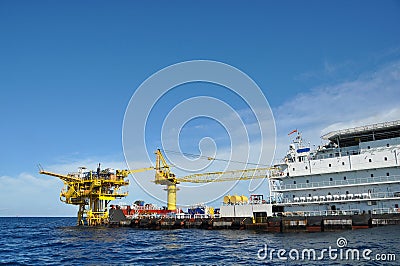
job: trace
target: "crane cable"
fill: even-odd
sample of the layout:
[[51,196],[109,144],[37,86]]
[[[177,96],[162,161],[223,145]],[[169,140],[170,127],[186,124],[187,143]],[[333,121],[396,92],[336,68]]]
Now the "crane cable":
[[[220,161],[238,163],[250,165],[253,165],[270,167],[270,165],[262,164],[258,163],[254,163],[239,161],[231,160],[227,159],[223,159],[206,156],[199,155],[197,154],[187,153],[169,150],[161,149],[159,149],[165,152],[166,152],[179,155],[183,155],[187,157],[193,157],[191,158],[206,159],[212,161]],[[173,166],[175,165],[170,165]]]

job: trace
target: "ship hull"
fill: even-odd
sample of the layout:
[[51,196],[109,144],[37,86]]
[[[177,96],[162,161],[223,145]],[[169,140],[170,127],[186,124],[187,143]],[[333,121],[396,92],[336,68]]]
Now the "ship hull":
[[110,210],[110,226],[125,226],[140,229],[163,230],[182,229],[195,229],[218,230],[228,229],[233,230],[250,230],[263,231],[272,233],[311,232],[335,231],[365,229],[373,227],[389,225],[400,225],[400,213],[396,214],[381,214],[339,215],[315,216],[270,217],[268,217],[265,222],[259,223],[253,222],[252,218],[203,218],[199,219],[189,218],[182,219],[176,218],[156,218],[152,217],[132,218],[126,217],[121,210]]

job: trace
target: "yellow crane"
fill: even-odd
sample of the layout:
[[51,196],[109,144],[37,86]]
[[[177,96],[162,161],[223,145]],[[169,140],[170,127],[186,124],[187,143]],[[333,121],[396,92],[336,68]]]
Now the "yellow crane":
[[155,171],[156,169],[155,178],[155,182],[156,184],[165,185],[167,186],[166,191],[167,189],[167,209],[171,211],[176,211],[176,198],[177,186],[175,185],[179,184],[179,182],[174,174],[171,172],[170,167],[167,163],[165,158],[162,153],[160,149],[157,149],[155,153],[156,155],[156,164]]
[[[220,172],[214,172],[194,174],[178,178],[171,172],[170,167],[160,149],[155,151],[156,157],[156,166],[155,183],[167,186],[167,205],[168,210],[175,211],[176,209],[176,204],[177,184],[185,182],[194,183],[202,183],[219,182],[234,181],[258,179],[268,178],[270,176],[270,172],[277,170],[277,168],[271,167],[256,168],[250,169],[235,170]],[[214,158],[207,158],[210,160],[214,160]]]
[[86,224],[91,226],[105,224],[108,222],[108,211],[107,206],[110,201],[128,196],[128,192],[121,191],[121,188],[129,185],[129,181],[125,178],[130,174],[151,170],[155,168],[153,167],[144,168],[132,170],[116,170],[115,172],[111,169],[100,170],[100,163],[96,171],[85,171],[86,167],[80,167],[78,173],[70,173],[66,175],[51,172],[40,169],[38,173],[55,177],[57,177],[64,182],[64,187],[61,191],[59,199],[67,204],[78,205],[79,207],[77,218],[78,219],[77,224],[82,225]]

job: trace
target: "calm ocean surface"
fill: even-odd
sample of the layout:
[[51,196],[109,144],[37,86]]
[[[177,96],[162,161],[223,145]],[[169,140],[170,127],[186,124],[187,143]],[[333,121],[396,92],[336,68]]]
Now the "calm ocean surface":
[[[363,230],[315,233],[296,233],[276,234],[247,231],[238,231],[228,230],[214,231],[191,229],[154,231],[125,228],[101,228],[75,227],[76,218],[0,218],[0,263],[38,265],[52,264],[117,265],[125,264],[138,265],[229,265],[236,264],[255,265],[270,264],[311,265],[334,264],[387,265],[389,262],[368,261],[361,258],[359,261],[349,260],[331,260],[327,254],[322,261],[296,260],[290,259],[288,254],[291,249],[298,249],[301,255],[302,249],[317,249],[317,256],[323,248],[337,248],[337,237],[344,237],[347,241],[347,245],[343,249],[356,249],[362,251],[366,249],[372,249],[371,258],[376,254],[396,254],[396,261],[390,264],[395,265],[400,265],[400,226],[390,226]],[[263,258],[265,243],[269,252],[273,249],[286,249],[287,261],[279,260],[275,252],[272,263],[268,257],[263,260],[258,258],[258,254]]]

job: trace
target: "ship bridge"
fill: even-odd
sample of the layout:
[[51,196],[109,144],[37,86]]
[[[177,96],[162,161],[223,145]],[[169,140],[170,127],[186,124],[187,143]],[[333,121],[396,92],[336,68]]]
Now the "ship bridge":
[[357,146],[361,142],[365,142],[379,140],[394,138],[400,137],[400,120],[396,120],[398,121],[387,122],[358,127],[341,130],[333,131],[322,136],[322,139],[328,140],[336,144],[341,147]]

